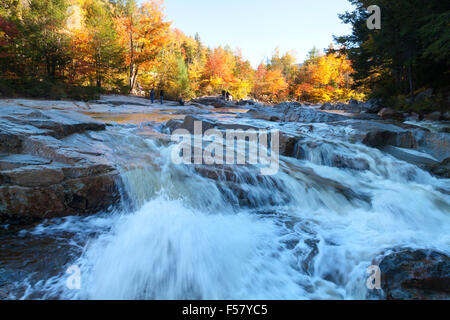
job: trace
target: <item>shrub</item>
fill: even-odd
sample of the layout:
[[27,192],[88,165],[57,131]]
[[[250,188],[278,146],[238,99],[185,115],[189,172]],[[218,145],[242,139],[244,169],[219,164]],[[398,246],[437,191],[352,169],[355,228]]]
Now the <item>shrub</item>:
[[75,87],[70,87],[68,90],[68,97],[75,100],[88,101],[92,100],[96,100],[100,98],[100,94],[104,91],[102,89],[94,86],[88,86],[84,87],[78,86],[73,86]]

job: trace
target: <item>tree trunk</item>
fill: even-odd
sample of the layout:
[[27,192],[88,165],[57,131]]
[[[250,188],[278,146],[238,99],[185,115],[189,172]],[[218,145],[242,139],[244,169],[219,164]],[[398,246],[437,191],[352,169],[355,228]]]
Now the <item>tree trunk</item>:
[[135,87],[137,82],[137,78],[139,70],[139,66],[137,66],[134,68],[134,72],[132,77],[131,86],[131,91],[132,93]]
[[410,62],[408,65],[408,72],[409,88],[409,92],[412,99],[414,95],[414,90],[412,74],[412,66]]
[[133,25],[131,20],[130,33],[130,53],[129,80],[129,92],[131,93],[134,89],[133,77],[134,73],[134,48],[133,33],[133,29],[132,31]]
[[101,88],[102,84],[101,76],[98,74],[97,73],[96,86],[99,88]]

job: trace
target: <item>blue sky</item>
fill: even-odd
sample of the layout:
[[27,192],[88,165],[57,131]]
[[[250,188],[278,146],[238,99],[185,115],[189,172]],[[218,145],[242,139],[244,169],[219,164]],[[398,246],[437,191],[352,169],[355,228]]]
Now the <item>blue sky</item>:
[[342,24],[337,15],[348,10],[353,10],[348,0],[188,0],[165,0],[164,4],[167,20],[172,21],[174,26],[192,37],[197,31],[205,45],[212,47],[229,45],[233,49],[241,48],[244,58],[250,60],[255,67],[266,57],[271,56],[276,47],[280,48],[281,53],[288,51],[295,51],[298,62],[302,62],[311,48],[316,45],[320,50],[326,48],[333,40],[332,36],[350,33],[350,27]]

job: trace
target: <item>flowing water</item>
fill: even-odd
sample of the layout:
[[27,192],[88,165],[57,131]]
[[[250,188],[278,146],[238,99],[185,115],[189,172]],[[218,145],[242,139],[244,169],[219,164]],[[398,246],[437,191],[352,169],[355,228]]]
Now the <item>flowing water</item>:
[[[261,177],[257,167],[232,167],[232,177],[220,174],[217,180],[209,179],[193,166],[173,164],[171,160],[172,145],[158,135],[146,134],[145,128],[122,124],[110,127],[103,133],[97,133],[114,152],[110,155],[122,173],[124,198],[122,206],[114,211],[87,217],[72,217],[48,220],[37,226],[12,235],[0,236],[0,279],[8,279],[7,285],[0,282],[3,298],[42,299],[364,299],[368,297],[366,269],[375,259],[395,248],[431,248],[450,254],[450,195],[449,180],[437,179],[417,167],[394,158],[378,150],[346,141],[347,128],[316,124],[313,132],[304,132],[304,160],[281,157],[279,173],[271,177]],[[333,159],[337,155],[364,162],[364,168],[355,169],[332,167]],[[67,288],[68,266],[80,267],[81,285],[79,291]],[[284,125],[285,130],[304,130],[294,124]],[[107,121],[128,122],[127,119],[110,117]],[[158,116],[153,126],[146,127],[151,132],[162,117]],[[136,124],[136,114],[130,122]]]

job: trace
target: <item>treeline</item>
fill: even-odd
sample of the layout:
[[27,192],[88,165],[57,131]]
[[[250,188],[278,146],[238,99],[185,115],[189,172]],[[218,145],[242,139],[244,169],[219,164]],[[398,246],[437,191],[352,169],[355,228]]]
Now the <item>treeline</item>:
[[[427,112],[433,110],[446,111],[450,109],[449,93],[450,75],[450,2],[440,0],[375,0],[348,0],[356,6],[356,10],[341,15],[342,21],[353,26],[352,35],[336,37],[337,42],[343,46],[342,53],[349,56],[355,71],[353,75],[355,80],[354,87],[365,88],[371,97],[384,99],[387,105],[401,109]],[[378,5],[381,9],[381,30],[369,30],[366,23],[369,15],[366,9],[371,5]]]
[[343,55],[331,49],[325,54],[313,48],[304,64],[297,64],[293,55],[289,53],[282,55],[277,51],[255,70],[239,51],[234,51],[227,47],[210,48],[202,44],[200,36],[190,37],[170,27],[163,14],[162,1],[152,0],[140,4],[133,0],[2,0],[0,7],[0,91],[4,96],[25,95],[35,97],[89,99],[101,92],[145,94],[152,88],[165,90],[167,97],[175,99],[217,94],[224,90],[229,91],[235,99],[251,97],[268,102],[277,102],[287,100],[299,100],[315,102],[342,101],[363,97],[353,89],[352,68],[350,61]]

